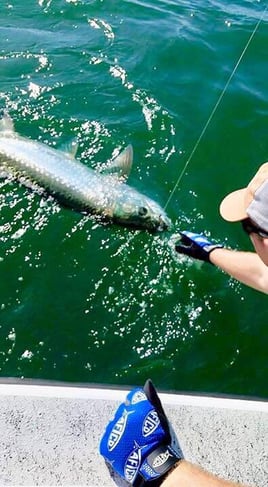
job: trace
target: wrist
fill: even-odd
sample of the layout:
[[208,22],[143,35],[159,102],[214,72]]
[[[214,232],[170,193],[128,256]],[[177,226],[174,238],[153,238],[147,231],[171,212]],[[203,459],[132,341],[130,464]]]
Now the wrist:
[[209,262],[214,265],[218,265],[218,256],[222,254],[223,250],[227,250],[222,246],[220,247],[216,246],[215,248],[210,251],[209,256]]
[[134,487],[160,487],[166,477],[182,459],[178,454],[170,445],[163,444],[159,446],[150,453],[143,461],[139,469],[138,475],[133,483]]
[[184,464],[186,464],[186,460],[182,459],[180,459],[167,474],[163,480],[162,479],[161,487],[178,487],[181,475],[181,471],[184,467]]

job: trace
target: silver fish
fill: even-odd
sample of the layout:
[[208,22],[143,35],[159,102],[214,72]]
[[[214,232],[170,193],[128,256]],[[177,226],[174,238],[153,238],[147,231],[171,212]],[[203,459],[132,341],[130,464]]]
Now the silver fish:
[[96,171],[89,168],[75,159],[76,148],[70,153],[66,153],[34,140],[22,137],[15,132],[12,120],[6,114],[0,121],[0,170],[10,173],[25,184],[29,181],[38,185],[60,202],[80,212],[94,214],[122,225],[153,231],[161,231],[169,228],[171,223],[164,210],[154,201],[124,183],[130,172],[133,159],[133,150],[130,144],[119,156],[109,163],[103,165],[103,169]]

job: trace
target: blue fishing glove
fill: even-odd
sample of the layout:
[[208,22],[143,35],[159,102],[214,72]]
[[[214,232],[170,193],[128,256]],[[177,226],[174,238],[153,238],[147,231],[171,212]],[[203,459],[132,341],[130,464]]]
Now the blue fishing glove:
[[154,487],[160,486],[165,476],[172,467],[181,460],[183,456],[172,428],[169,424],[158,395],[151,381],[147,379],[144,388],[136,388],[127,394],[125,402],[120,405],[116,412],[114,417],[109,423],[100,443],[100,452],[112,469],[131,485],[135,487],[149,486]]
[[218,248],[223,248],[223,244],[215,244],[208,240],[205,236],[187,231],[179,232],[182,238],[175,244],[175,250],[179,253],[181,253],[194,258],[208,262],[210,262],[210,253],[214,250]]

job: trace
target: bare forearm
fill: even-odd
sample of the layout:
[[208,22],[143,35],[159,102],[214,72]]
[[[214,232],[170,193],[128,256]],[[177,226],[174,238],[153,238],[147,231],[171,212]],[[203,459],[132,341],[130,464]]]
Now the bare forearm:
[[236,279],[247,285],[264,293],[268,293],[268,267],[264,264],[256,253],[237,251],[222,248],[220,249],[216,249],[210,253],[210,259],[211,262]]
[[162,484],[161,487],[244,487],[240,484],[220,479],[217,477],[205,471],[199,467],[188,462],[183,459],[178,465],[167,477]]

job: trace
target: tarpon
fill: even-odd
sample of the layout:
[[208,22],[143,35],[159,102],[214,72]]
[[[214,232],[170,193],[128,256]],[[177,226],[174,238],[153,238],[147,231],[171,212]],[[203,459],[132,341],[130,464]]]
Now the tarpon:
[[51,147],[44,143],[20,136],[15,132],[13,123],[9,116],[5,115],[0,121],[0,171],[10,173],[27,186],[29,181],[37,185],[61,203],[81,212],[93,214],[120,224],[153,231],[169,229],[170,221],[165,212],[156,202],[134,189],[125,183],[131,169],[133,158],[133,150],[131,144],[117,157],[109,163],[103,165],[103,169],[93,170],[75,159],[75,150],[67,153]]

